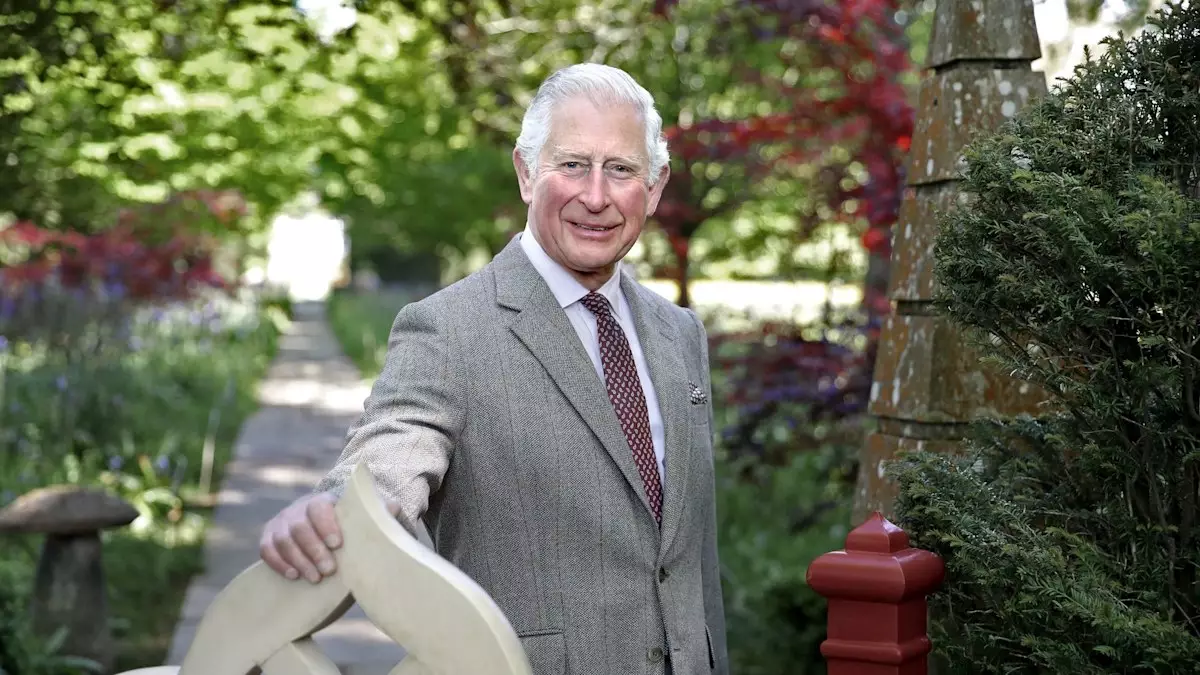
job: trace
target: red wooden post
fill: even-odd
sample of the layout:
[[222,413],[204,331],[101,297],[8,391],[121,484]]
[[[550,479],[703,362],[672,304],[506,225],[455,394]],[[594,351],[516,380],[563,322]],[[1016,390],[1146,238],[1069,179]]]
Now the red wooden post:
[[848,535],[845,549],[820,556],[807,568],[808,585],[828,600],[827,639],[821,644],[821,653],[827,659],[828,675],[926,675],[931,644],[927,635],[927,595],[940,587],[944,576],[944,562],[934,553],[909,547],[907,534],[877,512]]

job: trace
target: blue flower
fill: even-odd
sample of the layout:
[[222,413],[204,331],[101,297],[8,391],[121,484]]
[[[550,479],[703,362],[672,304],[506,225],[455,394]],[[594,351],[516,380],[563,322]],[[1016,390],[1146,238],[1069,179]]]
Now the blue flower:
[[111,456],[108,461],[108,467],[110,471],[119,471],[123,464],[123,458],[120,456]]
[[56,379],[55,384],[59,391],[65,391],[68,385],[68,381],[65,375],[59,375]]
[[7,350],[9,344],[8,339],[4,336],[0,334],[0,352],[3,352]]

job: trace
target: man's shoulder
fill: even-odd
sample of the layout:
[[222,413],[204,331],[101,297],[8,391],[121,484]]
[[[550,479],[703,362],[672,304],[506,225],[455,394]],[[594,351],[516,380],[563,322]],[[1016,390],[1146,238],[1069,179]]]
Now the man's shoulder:
[[478,315],[480,306],[490,301],[495,294],[488,289],[492,288],[490,264],[409,304],[419,310],[432,311],[443,316],[460,314],[465,315]]

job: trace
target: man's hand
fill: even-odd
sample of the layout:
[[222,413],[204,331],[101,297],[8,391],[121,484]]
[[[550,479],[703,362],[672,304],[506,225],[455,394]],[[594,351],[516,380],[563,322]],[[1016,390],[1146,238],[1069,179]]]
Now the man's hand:
[[332,551],[342,545],[342,534],[335,515],[335,497],[326,493],[304,496],[292,503],[265,525],[260,541],[260,555],[270,568],[289,579],[295,580],[302,576],[314,584],[337,571]]

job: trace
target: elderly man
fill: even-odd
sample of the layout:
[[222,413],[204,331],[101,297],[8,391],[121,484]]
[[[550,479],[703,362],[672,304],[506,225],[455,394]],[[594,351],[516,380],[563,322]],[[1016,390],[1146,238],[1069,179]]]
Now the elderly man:
[[522,198],[528,205],[527,228],[482,270],[398,312],[386,361],[339,460],[314,493],[289,506],[264,527],[261,555],[272,568],[290,578],[317,581],[334,571],[330,549],[341,544],[332,506],[355,463],[366,462],[399,519],[412,530],[424,520],[438,552],[478,582],[494,599],[517,631],[536,675],[697,675],[728,672],[715,517],[709,367],[705,329],[694,313],[665,301],[622,272],[621,263],[657,207],[670,172],[661,121],[650,94],[621,69],[584,63],[558,71],[542,84],[525,115],[513,158]]

